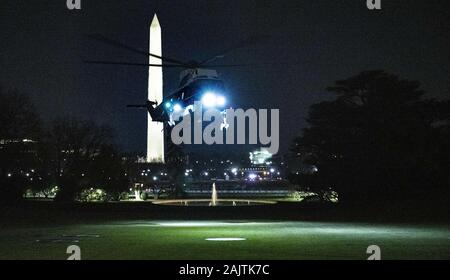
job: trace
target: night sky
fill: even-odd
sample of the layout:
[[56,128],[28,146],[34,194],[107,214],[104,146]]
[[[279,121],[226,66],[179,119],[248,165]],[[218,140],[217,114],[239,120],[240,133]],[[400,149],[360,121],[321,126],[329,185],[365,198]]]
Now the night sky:
[[[147,98],[148,68],[95,65],[84,64],[83,59],[125,61],[146,63],[148,58],[86,39],[85,34],[99,33],[143,49],[148,49],[149,25],[154,13],[157,13],[163,29],[163,55],[184,60],[203,59],[244,38],[257,34],[269,35],[270,39],[263,43],[236,51],[216,63],[284,63],[277,66],[218,70],[225,82],[234,107],[280,109],[281,141],[281,152],[286,152],[289,144],[306,124],[305,118],[310,105],[331,98],[324,89],[336,80],[347,78],[364,70],[382,69],[408,79],[420,80],[430,96],[442,98],[450,97],[450,1],[425,0],[421,1],[402,0],[382,0],[383,11],[368,11],[364,0],[297,0],[293,1],[255,0],[229,0],[225,1],[207,0],[132,0],[82,0],[82,11],[68,11],[65,0],[38,1],[12,0],[0,0],[0,84],[7,88],[15,88],[30,95],[46,121],[68,114],[83,117],[110,125],[117,130],[118,143],[127,151],[146,151],[146,111],[127,109],[126,104],[143,103]],[[177,87],[179,71],[169,69],[164,72],[165,95]]]

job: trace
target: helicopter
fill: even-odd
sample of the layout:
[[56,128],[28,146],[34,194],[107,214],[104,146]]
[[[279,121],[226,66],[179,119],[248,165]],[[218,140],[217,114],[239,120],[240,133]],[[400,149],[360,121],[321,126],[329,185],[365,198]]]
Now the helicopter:
[[227,100],[225,96],[226,89],[224,83],[220,78],[217,71],[213,68],[225,68],[251,66],[254,64],[211,64],[214,60],[221,59],[234,50],[246,47],[261,42],[268,37],[260,35],[249,37],[223,50],[208,58],[201,61],[184,61],[164,56],[159,56],[121,42],[116,40],[111,39],[99,34],[87,35],[88,38],[112,46],[150,57],[159,58],[163,64],[136,63],[92,60],[85,60],[85,63],[93,64],[135,66],[152,67],[175,68],[182,69],[180,75],[178,88],[163,98],[159,105],[156,101],[148,100],[145,104],[133,105],[129,105],[126,107],[139,108],[146,108],[154,122],[158,122],[167,123],[171,126],[175,125],[173,118],[173,114],[188,114],[194,111],[194,102],[201,102],[204,107],[213,107],[220,110],[224,110],[227,105]]

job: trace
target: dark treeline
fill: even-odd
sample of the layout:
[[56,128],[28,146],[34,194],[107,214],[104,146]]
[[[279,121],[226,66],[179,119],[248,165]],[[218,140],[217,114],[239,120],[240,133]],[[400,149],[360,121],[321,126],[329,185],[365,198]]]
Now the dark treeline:
[[70,117],[66,117],[56,120],[48,126],[44,126],[32,103],[27,96],[16,91],[0,89],[0,199],[2,203],[14,203],[21,199],[26,190],[47,194],[57,185],[59,189],[55,199],[62,201],[73,201],[84,188],[96,187],[107,188],[111,199],[118,199],[118,195],[129,187],[126,171],[127,166],[122,159],[114,140],[112,129],[108,127],[98,125],[90,121]]
[[302,135],[296,139],[291,151],[305,163],[317,166],[318,172],[312,175],[298,175],[294,179],[307,184],[313,189],[333,188],[339,192],[339,201],[345,205],[364,206],[429,208],[437,205],[448,207],[450,176],[450,102],[424,98],[425,92],[421,90],[419,82],[405,80],[381,71],[369,71],[337,82],[327,90],[335,95],[334,100],[319,103],[311,106],[307,120],[310,126],[304,129]]

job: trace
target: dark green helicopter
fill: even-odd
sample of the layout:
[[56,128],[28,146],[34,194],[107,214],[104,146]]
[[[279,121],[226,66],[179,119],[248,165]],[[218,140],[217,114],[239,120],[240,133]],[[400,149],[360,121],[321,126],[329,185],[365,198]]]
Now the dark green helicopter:
[[152,67],[175,68],[183,69],[180,74],[179,86],[175,91],[164,97],[162,102],[158,104],[157,102],[151,100],[147,100],[146,104],[136,105],[129,105],[126,107],[146,108],[152,119],[152,121],[173,124],[171,115],[187,109],[193,112],[193,105],[195,101],[201,101],[203,106],[209,108],[213,107],[223,111],[227,105],[227,100],[225,96],[225,87],[216,70],[211,70],[214,68],[222,68],[250,66],[255,64],[210,64],[216,60],[222,58],[229,53],[237,49],[261,42],[267,36],[254,36],[235,44],[208,58],[201,61],[188,61],[186,62],[163,56],[156,55],[115,40],[110,39],[102,35],[96,35],[88,35],[87,37],[94,40],[119,48],[143,55],[160,59],[163,64],[157,64],[141,63],[87,60],[84,62],[92,64],[114,65],[135,66]]

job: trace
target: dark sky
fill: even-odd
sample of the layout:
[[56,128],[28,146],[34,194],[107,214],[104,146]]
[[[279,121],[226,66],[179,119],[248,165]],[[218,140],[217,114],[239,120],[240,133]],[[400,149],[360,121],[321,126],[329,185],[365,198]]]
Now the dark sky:
[[[66,114],[80,116],[112,125],[117,131],[118,141],[123,148],[132,151],[145,151],[146,139],[146,115],[143,111],[127,109],[125,104],[140,103],[146,99],[148,68],[86,65],[82,59],[125,60],[136,62],[146,62],[147,58],[87,40],[83,34],[99,33],[144,49],[148,48],[149,25],[154,13],[158,13],[163,30],[163,51],[165,55],[186,60],[204,58],[252,34],[268,34],[271,38],[265,43],[239,50],[223,59],[222,63],[289,62],[293,64],[267,67],[232,69],[220,69],[220,73],[225,82],[234,105],[238,107],[269,108],[280,109],[281,149],[285,152],[292,139],[306,124],[304,119],[311,104],[330,98],[324,89],[335,81],[352,76],[364,70],[383,69],[408,79],[420,80],[429,95],[442,98],[450,96],[450,5],[448,0],[382,0],[383,11],[368,11],[364,0],[276,0],[193,0],[189,1],[181,0],[82,0],[82,11],[70,11],[66,9],[66,0],[0,0],[0,84],[8,88],[16,88],[32,96],[39,110],[47,121]],[[164,70],[165,93],[169,92],[177,86],[178,70]]]

